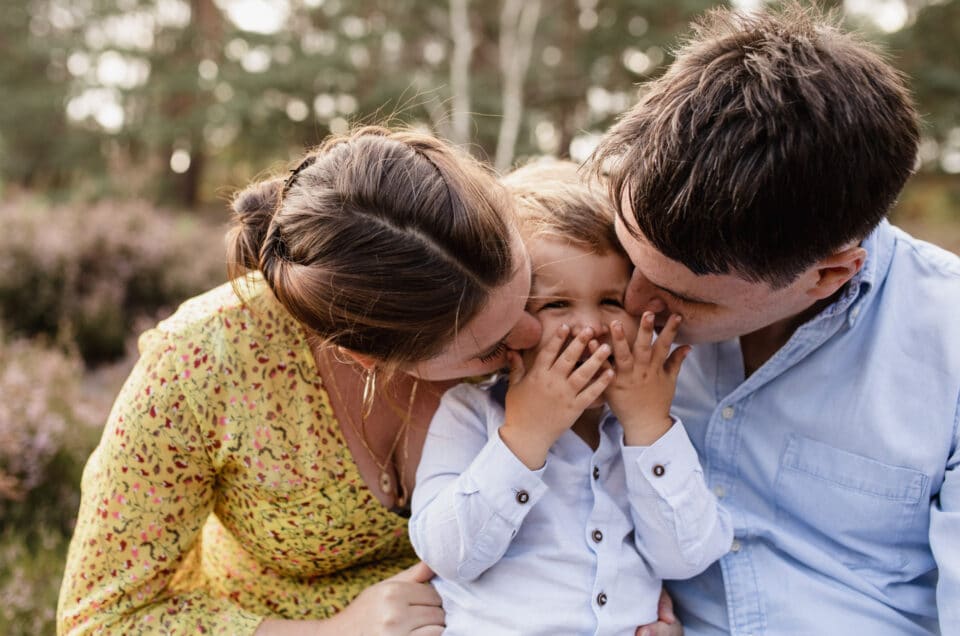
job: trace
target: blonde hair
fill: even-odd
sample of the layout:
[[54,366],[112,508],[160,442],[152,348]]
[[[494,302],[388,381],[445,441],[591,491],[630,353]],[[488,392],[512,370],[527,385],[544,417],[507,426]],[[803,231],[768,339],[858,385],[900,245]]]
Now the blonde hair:
[[331,138],[304,159],[285,181],[279,178],[254,183],[234,198],[235,223],[228,237],[231,278],[258,270],[280,303],[310,331],[326,341],[375,358],[388,366],[425,360],[440,352],[455,336],[459,327],[471,320],[485,304],[491,291],[508,281],[514,269],[510,201],[492,173],[467,154],[427,134],[368,126]]
[[600,254],[615,252],[626,257],[614,230],[615,208],[609,198],[606,186],[595,177],[581,175],[578,166],[572,161],[540,158],[516,169],[501,180],[516,202],[520,229],[525,239],[540,235],[556,236]]

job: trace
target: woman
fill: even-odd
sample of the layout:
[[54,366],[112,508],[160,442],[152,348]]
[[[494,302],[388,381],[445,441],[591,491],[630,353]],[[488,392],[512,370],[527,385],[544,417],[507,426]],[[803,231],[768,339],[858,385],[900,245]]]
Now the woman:
[[444,621],[438,598],[426,581],[432,575],[409,548],[405,515],[426,427],[444,390],[457,378],[488,373],[504,365],[507,348],[523,348],[539,341],[539,323],[523,311],[532,272],[511,219],[507,199],[494,177],[474,160],[427,135],[368,127],[331,140],[305,159],[286,179],[253,184],[233,201],[237,219],[228,239],[233,282],[195,298],[139,339],[141,357],[115,403],[101,441],[84,471],[82,501],[59,600],[58,627],[60,634],[107,633],[343,634],[347,633],[438,634]]

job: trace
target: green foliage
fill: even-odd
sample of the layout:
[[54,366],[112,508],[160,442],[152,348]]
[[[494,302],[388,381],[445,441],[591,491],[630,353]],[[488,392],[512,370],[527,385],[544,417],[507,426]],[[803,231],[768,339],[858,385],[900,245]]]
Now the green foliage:
[[50,205],[22,196],[0,204],[4,230],[0,237],[0,319],[12,333],[30,336],[41,334],[61,342],[74,342],[86,362],[106,361],[122,356],[134,321],[171,307],[190,296],[225,280],[224,254],[221,228],[209,228],[194,218],[160,213],[143,202],[105,202],[86,206]]
[[960,0],[949,0],[945,2],[930,3],[920,9],[913,24],[893,36],[890,42],[895,51],[898,64],[908,74],[927,128],[924,132],[943,146],[951,148],[953,152],[960,153],[960,59],[957,46],[960,35]]

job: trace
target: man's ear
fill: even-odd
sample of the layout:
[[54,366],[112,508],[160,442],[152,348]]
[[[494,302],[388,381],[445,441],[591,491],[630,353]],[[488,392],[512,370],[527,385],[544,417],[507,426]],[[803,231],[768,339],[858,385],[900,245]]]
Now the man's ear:
[[858,245],[845,248],[822,259],[814,267],[815,279],[812,286],[807,290],[807,294],[818,300],[826,299],[830,297],[860,271],[866,259],[867,254],[866,250]]
[[372,370],[376,365],[378,361],[377,359],[371,356],[353,351],[344,347],[337,347],[338,352],[348,357],[360,365],[366,370]]

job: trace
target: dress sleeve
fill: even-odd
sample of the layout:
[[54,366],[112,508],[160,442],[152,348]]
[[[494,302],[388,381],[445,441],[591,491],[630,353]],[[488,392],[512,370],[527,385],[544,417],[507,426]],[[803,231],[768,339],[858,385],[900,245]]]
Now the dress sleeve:
[[85,466],[78,522],[69,550],[58,606],[58,634],[164,634],[173,633],[252,634],[263,619],[222,598],[215,598],[198,591],[196,581],[184,580],[183,562],[191,557],[202,527],[215,503],[216,471],[204,446],[205,440],[182,381],[190,374],[186,353],[178,350],[178,340],[152,331],[152,338],[117,398],[99,444]]

